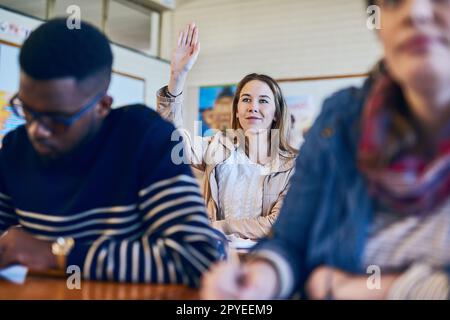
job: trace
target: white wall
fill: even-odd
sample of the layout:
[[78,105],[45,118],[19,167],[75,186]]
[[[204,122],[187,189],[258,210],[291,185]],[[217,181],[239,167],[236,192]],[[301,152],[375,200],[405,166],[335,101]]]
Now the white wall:
[[112,46],[114,57],[114,70],[134,75],[145,79],[146,83],[145,94],[146,98],[145,102],[149,106],[156,109],[156,93],[159,88],[167,84],[169,77],[169,65],[167,62],[151,58],[131,51],[115,45]]
[[[235,83],[248,73],[255,72],[266,73],[277,79],[358,73],[366,72],[382,53],[373,31],[367,29],[366,25],[365,0],[186,0],[177,2],[177,7],[173,14],[173,23],[166,28],[172,37],[171,41],[165,42],[174,44],[177,34],[187,22],[195,21],[200,28],[201,50],[198,62],[192,71],[188,80],[187,94],[196,94],[198,86],[207,85]],[[188,96],[184,121],[190,125],[197,116],[197,97]],[[162,49],[166,59],[170,59],[169,49]]]
[[[145,94],[145,103],[152,107],[156,106],[155,98],[157,89],[166,84],[169,76],[169,65],[167,62],[150,57],[124,48],[116,45],[112,45],[114,57],[114,62],[113,69],[117,71],[145,79],[146,83]],[[0,21],[5,22],[14,23],[26,28],[33,29],[42,23],[40,20],[29,18],[0,8]],[[25,39],[0,32],[0,39],[21,45]]]

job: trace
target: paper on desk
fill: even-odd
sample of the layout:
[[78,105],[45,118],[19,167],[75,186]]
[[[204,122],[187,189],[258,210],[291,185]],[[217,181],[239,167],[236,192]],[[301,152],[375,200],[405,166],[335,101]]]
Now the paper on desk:
[[227,238],[229,242],[229,247],[235,249],[249,249],[255,245],[256,245],[257,242],[253,240],[248,239],[244,239],[237,236],[233,234],[229,235],[227,235]]
[[21,265],[15,265],[0,269],[0,278],[18,284],[22,284],[25,282],[26,276],[28,272],[28,268]]

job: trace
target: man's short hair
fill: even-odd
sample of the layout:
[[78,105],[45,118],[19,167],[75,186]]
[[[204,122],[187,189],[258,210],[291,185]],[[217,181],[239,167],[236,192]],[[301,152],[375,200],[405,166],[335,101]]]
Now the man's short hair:
[[24,43],[20,53],[20,66],[22,71],[35,80],[48,80],[68,77],[72,77],[76,79],[78,83],[95,75],[102,74],[104,79],[109,82],[112,70],[113,57],[111,47],[107,38],[102,32],[92,25],[85,22],[80,22],[81,29],[68,29],[65,18],[56,18],[44,23],[31,33]]

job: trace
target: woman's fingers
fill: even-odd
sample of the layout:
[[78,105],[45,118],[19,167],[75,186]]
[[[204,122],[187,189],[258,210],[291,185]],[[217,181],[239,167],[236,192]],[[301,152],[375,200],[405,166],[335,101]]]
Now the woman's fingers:
[[198,27],[194,25],[193,28],[192,32],[192,36],[190,44],[191,47],[193,47],[197,44],[198,40],[198,36],[199,30],[198,32]]
[[180,31],[179,38],[178,36],[177,46],[180,47],[195,47],[198,42],[198,40],[199,34],[198,29],[194,22],[186,26],[184,30]]
[[186,46],[189,47],[191,45],[193,33],[194,25],[193,23],[190,23],[188,26],[186,42],[185,43]]
[[306,288],[309,295],[311,299],[325,299],[330,292],[334,275],[335,275],[333,268],[325,266],[319,266],[312,272],[306,284]]
[[187,25],[185,28],[185,29],[183,33],[183,37],[181,45],[183,48],[186,45],[188,37],[189,29],[190,25]]
[[211,270],[204,275],[202,280],[201,297],[203,299],[236,299],[238,295],[239,289],[239,285],[238,280],[240,272],[239,267],[227,262],[222,262],[212,267]]
[[187,46],[189,46],[191,41],[192,37],[193,26],[191,22],[189,25],[188,23],[187,30],[187,36],[185,44]]
[[192,54],[192,58],[193,56],[195,60],[196,59],[200,51],[200,43],[198,42],[193,49]]
[[180,31],[177,43],[178,48],[179,47],[181,46],[184,35],[184,32],[182,31]]

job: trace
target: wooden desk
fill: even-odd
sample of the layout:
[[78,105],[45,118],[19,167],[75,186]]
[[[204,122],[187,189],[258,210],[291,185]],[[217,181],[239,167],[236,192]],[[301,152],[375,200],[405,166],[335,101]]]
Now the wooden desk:
[[14,284],[0,280],[0,299],[17,300],[15,299],[30,300],[42,299],[46,300],[116,300],[163,300],[167,299],[172,300],[194,300],[199,299],[199,294],[197,290],[180,285],[159,285],[137,284],[125,284],[104,282],[82,281],[80,290],[69,290],[66,285],[66,279],[62,278],[54,278],[33,276],[28,278],[25,284],[21,285]]

